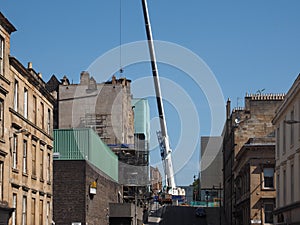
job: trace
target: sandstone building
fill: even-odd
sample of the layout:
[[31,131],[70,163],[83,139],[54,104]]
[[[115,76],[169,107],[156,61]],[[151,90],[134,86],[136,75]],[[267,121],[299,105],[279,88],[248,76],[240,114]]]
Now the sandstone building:
[[[147,99],[133,99],[130,88],[131,81],[125,78],[117,79],[114,75],[111,81],[99,83],[87,72],[81,72],[79,84],[71,84],[65,75],[60,81],[53,75],[48,82],[47,87],[58,101],[55,107],[56,116],[54,123],[56,127],[55,133],[60,134],[55,139],[55,151],[58,155],[54,162],[54,196],[61,196],[64,186],[60,177],[61,173],[71,175],[64,180],[71,180],[73,171],[63,165],[75,165],[77,158],[69,157],[74,149],[80,148],[79,152],[85,152],[93,142],[90,138],[77,134],[80,129],[90,129],[98,136],[92,138],[102,143],[97,150],[96,145],[92,152],[101,151],[103,154],[92,157],[87,156],[79,158],[87,165],[80,167],[85,171],[91,162],[97,169],[93,172],[98,174],[101,194],[96,195],[91,199],[85,195],[75,194],[89,205],[98,206],[91,211],[86,208],[84,204],[77,204],[81,217],[74,211],[62,219],[62,212],[65,207],[73,209],[71,205],[76,202],[76,197],[67,203],[55,198],[54,220],[59,223],[69,223],[76,222],[76,219],[82,223],[107,224],[108,218],[104,217],[103,210],[108,209],[109,220],[112,224],[123,219],[128,222],[134,220],[131,214],[127,214],[126,218],[120,218],[109,209],[108,203],[120,204],[120,207],[131,207],[131,204],[124,204],[135,202],[137,206],[144,206],[147,201],[147,195],[149,183],[149,145],[150,123],[150,111]],[[109,167],[107,154],[100,150],[108,148],[117,159],[117,170],[113,174],[107,173]],[[75,182],[83,189],[87,190],[90,174],[86,172],[81,173],[85,178],[78,177]],[[64,134],[68,134],[68,139],[72,136],[85,141],[75,142],[70,146],[64,143]],[[66,149],[70,151],[67,158],[61,158],[62,154]],[[70,181],[65,187],[72,188]],[[99,162],[93,164],[93,160]]]
[[[235,108],[231,113],[230,100],[227,101],[226,116],[226,120],[224,128],[223,145],[223,177],[224,197],[223,201],[226,219],[228,224],[239,224],[236,222],[238,211],[235,181],[239,173],[235,171],[237,162],[236,159],[237,155],[250,138],[257,138],[274,137],[274,131],[275,129],[272,123],[272,120],[275,114],[275,110],[280,106],[284,98],[284,94],[254,94],[245,96],[245,108]],[[250,217],[250,211],[247,215]]]
[[57,88],[58,114],[57,120],[58,128],[59,129],[84,127],[94,129],[102,140],[108,145],[117,145],[124,144],[133,147],[134,141],[134,128],[133,111],[131,101],[131,92],[130,85],[131,81],[125,78],[118,79],[113,75],[112,80],[102,83],[97,83],[95,79],[91,77],[89,73],[84,71],[80,75],[80,84],[70,84],[69,80],[65,76],[61,81]]
[[47,90],[44,82],[40,73],[35,72],[30,62],[26,68],[15,58],[10,55],[10,36],[12,32],[16,31],[15,27],[0,13],[0,117],[0,224],[6,224],[9,216],[11,215],[10,224],[14,225],[23,224],[50,224],[52,221],[52,154],[53,142],[52,133],[53,119],[52,121],[54,99]]
[[265,137],[263,138],[250,138],[242,147],[236,156],[236,161],[233,170],[235,179],[234,183],[236,199],[235,200],[235,216],[236,224],[273,224],[273,210],[275,207],[275,199],[276,195],[275,188],[275,177],[274,173],[275,167],[275,137]]
[[276,224],[300,224],[300,175],[299,177],[300,169],[300,104],[299,100],[300,94],[300,76],[299,74],[288,92],[283,103],[277,111],[273,121],[276,131],[276,161],[277,193],[275,214]]

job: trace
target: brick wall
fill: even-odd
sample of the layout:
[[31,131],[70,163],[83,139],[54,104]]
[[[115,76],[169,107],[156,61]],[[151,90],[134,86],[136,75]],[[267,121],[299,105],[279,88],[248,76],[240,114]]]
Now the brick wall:
[[[87,161],[72,161],[54,160],[54,184],[53,191],[54,195],[53,208],[55,225],[69,225],[73,222],[81,222],[81,224],[92,224],[107,225],[108,221],[107,215],[109,214],[108,210],[110,202],[116,203],[119,199],[118,194],[119,190],[121,194],[121,186],[107,177],[98,169]],[[95,195],[89,195],[89,187],[92,181],[97,181],[97,191]]]
[[73,222],[85,222],[85,184],[85,161],[60,161],[54,160],[53,185],[53,219],[56,225],[69,225]]

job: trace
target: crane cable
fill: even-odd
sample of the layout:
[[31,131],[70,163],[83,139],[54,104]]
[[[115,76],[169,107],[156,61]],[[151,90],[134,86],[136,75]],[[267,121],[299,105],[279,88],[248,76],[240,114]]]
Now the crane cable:
[[124,71],[122,65],[122,0],[120,0],[119,3],[120,8],[119,9],[119,49],[120,53],[119,57],[120,69],[119,68],[120,75],[120,77],[123,72]]

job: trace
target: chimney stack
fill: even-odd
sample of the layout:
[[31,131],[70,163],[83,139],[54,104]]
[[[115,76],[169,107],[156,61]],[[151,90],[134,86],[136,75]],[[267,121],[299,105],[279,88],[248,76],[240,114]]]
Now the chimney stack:
[[86,71],[82,71],[80,75],[80,84],[85,85],[89,85],[90,76],[88,72]]
[[32,62],[28,62],[28,69],[32,69]]
[[226,115],[227,119],[230,119],[231,113],[231,102],[229,98],[228,98],[226,106]]

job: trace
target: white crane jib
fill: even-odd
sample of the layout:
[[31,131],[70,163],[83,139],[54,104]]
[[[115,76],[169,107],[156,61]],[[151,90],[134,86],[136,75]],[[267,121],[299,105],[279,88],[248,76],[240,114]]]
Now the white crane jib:
[[155,53],[152,35],[151,27],[149,17],[147,4],[146,0],[142,0],[143,11],[145,23],[149,49],[151,62],[152,72],[154,83],[156,96],[160,125],[161,131],[158,135],[160,144],[161,151],[161,155],[164,165],[165,174],[166,178],[166,183],[167,187],[171,187],[172,195],[178,195],[178,191],[176,187],[172,162],[171,155],[172,151],[170,147],[167,129],[164,110],[162,98],[158,72]]

